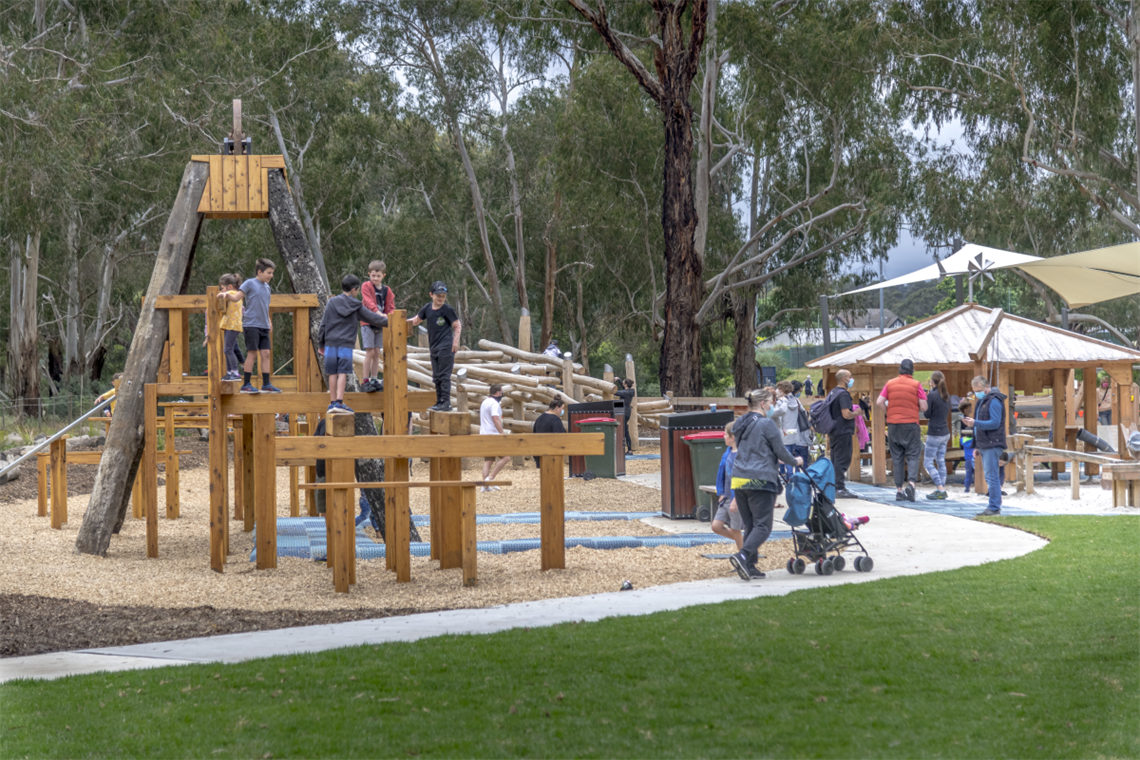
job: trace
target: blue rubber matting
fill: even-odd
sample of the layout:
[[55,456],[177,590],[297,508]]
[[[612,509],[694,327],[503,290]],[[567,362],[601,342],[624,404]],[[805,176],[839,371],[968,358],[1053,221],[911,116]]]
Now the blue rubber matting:
[[[278,518],[277,525],[278,556],[324,561],[327,557],[327,538],[324,518],[305,517],[301,518]],[[627,536],[566,538],[565,547],[583,547],[600,550],[665,546],[687,548],[711,544],[733,543],[729,540],[712,533],[662,535],[660,536]],[[477,543],[477,551],[492,554],[502,554],[540,549],[540,541],[536,538],[499,541],[481,541]],[[385,547],[358,529],[356,533],[356,554],[358,559],[376,559],[385,557]],[[430,543],[413,541],[410,545],[412,556],[423,557],[430,556]],[[778,530],[771,535],[770,540],[790,539],[792,533]],[[256,560],[256,548],[250,555],[251,562]]]
[[[659,511],[645,512],[597,512],[565,511],[565,521],[637,520],[649,517],[661,516]],[[476,515],[476,525],[491,524],[537,524],[541,522],[540,514],[536,512],[490,515]],[[413,515],[412,520],[417,527],[430,525],[430,517],[426,515]]]

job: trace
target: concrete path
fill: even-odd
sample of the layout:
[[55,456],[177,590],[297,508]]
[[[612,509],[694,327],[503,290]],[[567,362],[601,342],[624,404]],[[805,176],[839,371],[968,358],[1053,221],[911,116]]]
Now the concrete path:
[[825,578],[810,572],[796,577],[780,570],[757,582],[742,582],[726,567],[726,578],[670,585],[639,590],[531,602],[481,609],[449,611],[344,623],[23,657],[0,659],[0,682],[20,678],[50,679],[77,674],[209,662],[233,663],[274,655],[306,653],[356,645],[416,640],[439,635],[492,633],[518,627],[537,627],[572,621],[593,621],[612,616],[639,615],[716,602],[783,595],[800,590],[960,568],[1024,555],[1047,544],[1033,535],[981,521],[863,501],[843,502],[846,513],[871,516],[871,521],[856,533],[876,562],[871,574],[855,573],[852,568]]

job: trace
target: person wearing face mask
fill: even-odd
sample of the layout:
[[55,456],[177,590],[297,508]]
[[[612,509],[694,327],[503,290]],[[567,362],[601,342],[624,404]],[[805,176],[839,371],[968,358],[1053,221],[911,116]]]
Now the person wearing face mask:
[[829,448],[829,455],[835,471],[836,491],[836,498],[859,498],[846,489],[846,478],[853,456],[853,443],[852,438],[855,432],[855,418],[858,414],[855,410],[850,391],[855,382],[848,370],[841,370],[836,373],[837,387],[828,395],[831,417],[834,421],[834,426],[828,434]]
[[972,381],[973,396],[977,399],[975,417],[962,417],[962,424],[975,430],[974,446],[981,453],[989,500],[987,508],[977,516],[992,516],[1001,515],[1003,471],[1000,458],[1006,447],[1006,429],[1004,417],[1004,403],[1007,397],[996,389],[990,388],[985,377],[977,376]]
[[750,410],[733,424],[732,433],[737,445],[737,456],[733,464],[731,485],[744,528],[743,545],[740,552],[729,556],[730,563],[742,579],[748,581],[765,577],[757,567],[758,549],[771,534],[776,497],[780,489],[777,466],[779,461],[792,466],[803,466],[803,460],[790,454],[782,443],[782,433],[767,415],[776,402],[775,394],[767,389],[751,391],[747,396]]
[[[532,432],[537,433],[566,433],[562,420],[565,409],[564,401],[560,399],[554,399],[549,403],[548,410],[538,416],[532,426]],[[537,468],[541,466],[540,458],[536,456],[534,460]]]
[[877,402],[886,417],[889,446],[892,459],[897,501],[915,501],[915,485],[919,470],[919,462],[923,447],[918,415],[928,409],[927,395],[921,383],[913,378],[914,366],[910,359],[903,359],[900,365],[898,377],[887,382]]
[[[777,383],[776,387],[777,401],[771,411],[770,417],[782,431],[784,445],[792,455],[799,457],[810,464],[809,448],[812,436],[807,411],[802,406],[795,394],[795,383],[785,380]],[[791,468],[782,465],[781,473],[787,476],[791,476]]]

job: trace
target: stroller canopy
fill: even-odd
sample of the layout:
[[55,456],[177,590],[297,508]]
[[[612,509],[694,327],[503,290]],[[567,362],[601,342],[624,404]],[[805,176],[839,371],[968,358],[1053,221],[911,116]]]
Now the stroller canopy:
[[817,491],[827,502],[833,504],[835,500],[835,488],[834,467],[828,458],[819,458],[802,472],[794,473],[787,487],[787,499],[789,507],[784,517],[784,522],[793,527],[805,524],[809,516],[813,500],[813,491]]

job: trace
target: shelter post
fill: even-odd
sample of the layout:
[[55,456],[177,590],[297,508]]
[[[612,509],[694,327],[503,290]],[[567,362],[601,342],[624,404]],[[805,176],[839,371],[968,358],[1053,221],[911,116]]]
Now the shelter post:
[[[1052,373],[1052,447],[1057,448],[1063,448],[1065,439],[1066,411],[1065,379],[1066,374],[1064,369],[1053,368]],[[1064,464],[1059,462],[1050,463],[1051,479],[1055,481],[1064,469]]]
[[[1099,408],[1097,396],[1097,366],[1086,366],[1084,370],[1084,415],[1083,426],[1086,431],[1094,436],[1098,436]],[[1084,468],[1086,475],[1100,475],[1100,466],[1086,462]]]

